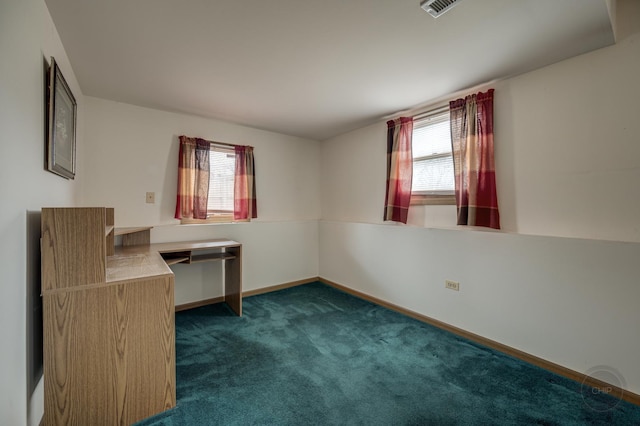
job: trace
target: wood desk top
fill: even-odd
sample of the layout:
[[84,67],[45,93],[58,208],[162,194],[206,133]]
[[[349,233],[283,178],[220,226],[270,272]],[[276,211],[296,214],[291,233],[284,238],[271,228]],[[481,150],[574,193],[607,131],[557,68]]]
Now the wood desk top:
[[157,243],[146,245],[122,246],[118,246],[116,249],[116,254],[146,254],[155,252],[158,253],[168,253],[186,251],[193,251],[242,246],[241,243],[232,240],[224,239],[211,239],[209,240],[172,242],[162,243]]
[[119,281],[164,275],[173,273],[161,255],[161,253],[170,253],[199,251],[232,247],[238,247],[242,245],[236,241],[225,239],[213,239],[198,241],[187,241],[136,245],[130,246],[116,246],[115,255],[107,257],[107,283],[113,283]]
[[116,254],[107,258],[106,278],[106,282],[110,284],[121,281],[159,276],[173,273],[158,252],[136,253],[120,253],[116,252]]

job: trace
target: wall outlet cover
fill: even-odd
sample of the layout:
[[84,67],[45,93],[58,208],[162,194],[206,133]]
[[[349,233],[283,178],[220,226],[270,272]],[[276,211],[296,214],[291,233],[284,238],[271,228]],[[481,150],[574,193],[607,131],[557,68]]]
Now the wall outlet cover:
[[449,280],[445,280],[445,287],[452,290],[459,291],[459,282]]

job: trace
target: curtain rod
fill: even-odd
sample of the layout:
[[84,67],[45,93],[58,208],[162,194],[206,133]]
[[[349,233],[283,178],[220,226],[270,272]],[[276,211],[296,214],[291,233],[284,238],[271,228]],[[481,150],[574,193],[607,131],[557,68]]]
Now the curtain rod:
[[449,107],[449,102],[472,93],[486,90],[509,77],[506,77],[502,79],[496,79],[474,86],[433,99],[425,104],[419,105],[381,117],[384,120],[388,120],[395,119],[401,116],[413,117],[416,118],[436,111],[441,107]]
[[449,104],[426,111],[425,111],[419,114],[414,115],[413,118],[415,120],[419,120],[435,114],[443,113],[449,110]]
[[[183,135],[184,136],[193,139],[200,139],[213,145],[228,147],[245,146],[245,145],[236,144],[228,143],[224,142],[212,141],[202,138],[194,138]],[[248,146],[247,144],[248,147],[253,148],[253,146]]]
[[212,145],[222,146],[229,147],[234,147],[239,146],[239,145],[228,143],[214,141],[210,141],[206,140]]

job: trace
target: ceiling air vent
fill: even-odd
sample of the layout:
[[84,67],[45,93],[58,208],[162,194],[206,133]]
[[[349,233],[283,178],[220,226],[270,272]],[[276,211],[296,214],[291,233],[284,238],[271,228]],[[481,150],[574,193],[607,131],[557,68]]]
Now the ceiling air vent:
[[462,0],[422,0],[420,4],[422,9],[423,9],[432,16],[436,18],[440,16],[452,8]]

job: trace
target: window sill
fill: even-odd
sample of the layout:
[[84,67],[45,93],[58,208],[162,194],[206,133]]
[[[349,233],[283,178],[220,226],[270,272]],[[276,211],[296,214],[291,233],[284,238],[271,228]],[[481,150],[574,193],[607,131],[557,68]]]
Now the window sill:
[[206,219],[181,219],[180,224],[186,224],[190,225],[197,224],[229,224],[245,222],[249,222],[249,220],[234,220],[233,215],[216,215],[210,217]]
[[445,195],[423,194],[412,194],[410,204],[411,205],[456,205],[455,195]]

